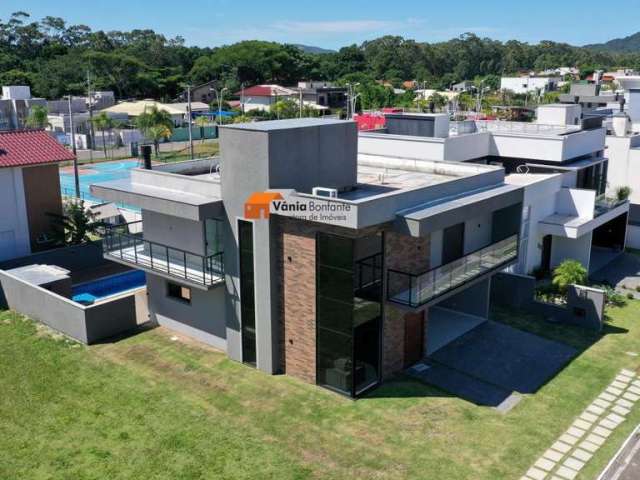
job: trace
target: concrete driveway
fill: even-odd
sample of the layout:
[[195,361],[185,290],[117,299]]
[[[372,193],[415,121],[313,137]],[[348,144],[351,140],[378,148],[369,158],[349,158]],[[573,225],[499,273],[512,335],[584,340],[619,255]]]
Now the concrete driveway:
[[636,287],[640,286],[640,256],[630,253],[623,253],[618,256],[610,263],[591,275],[591,280],[595,282],[607,282],[613,286],[622,293],[633,293],[636,298],[640,299],[640,292],[636,292]]
[[421,363],[425,368],[418,365],[411,368],[409,373],[430,384],[480,405],[497,406],[514,392],[527,393],[534,393],[561,370],[577,353],[575,349],[566,345],[537,336],[494,321],[487,321],[448,344],[424,359]]

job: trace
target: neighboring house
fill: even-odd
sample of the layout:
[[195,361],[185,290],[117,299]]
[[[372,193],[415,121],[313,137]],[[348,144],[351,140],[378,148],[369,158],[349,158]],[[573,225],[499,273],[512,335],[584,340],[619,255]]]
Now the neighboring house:
[[240,103],[243,111],[258,110],[269,111],[272,105],[284,99],[291,99],[298,102],[299,96],[299,91],[283,87],[273,84],[263,84],[246,88],[235,93],[234,95],[240,98]]
[[502,77],[500,87],[501,90],[509,90],[516,94],[537,93],[541,94],[552,91],[557,90],[561,77],[545,77],[524,76],[520,77]]
[[45,99],[31,97],[30,87],[26,86],[2,86],[2,97],[0,100],[0,131],[13,130],[24,128],[31,109],[35,105],[46,107],[47,103]]
[[338,108],[346,108],[347,95],[347,91],[346,87],[339,87],[329,82],[312,81],[298,82],[298,89],[302,89],[303,102],[308,102],[333,109]]
[[475,87],[474,81],[466,80],[455,84],[451,86],[451,90],[454,92],[460,93],[469,91],[473,90]]
[[118,228],[104,238],[105,258],[146,271],[148,300],[152,320],[226,351],[228,356],[271,374],[284,373],[355,398],[487,319],[491,276],[517,262],[524,188],[507,184],[503,167],[457,162],[415,160],[408,149],[359,153],[357,125],[349,120],[295,119],[220,126],[220,161],[201,160],[134,170],[129,179],[91,185],[93,196],[137,206],[142,210],[143,237],[125,234]]
[[[384,132],[359,132],[359,149],[360,153],[381,153],[404,156],[417,160],[461,161],[502,166],[508,175],[505,182],[525,188],[525,222],[521,235],[520,272],[531,273],[536,269],[549,270],[567,258],[576,258],[587,268],[595,269],[624,249],[629,202],[615,202],[605,198],[607,182],[608,159],[605,155],[605,130],[597,118],[584,120],[575,125],[575,120],[580,117],[577,105],[546,105],[538,108],[538,117],[546,123],[487,121],[454,122],[448,129],[442,125],[448,118],[440,116],[404,114],[408,122],[399,128],[387,120]],[[442,135],[447,130],[457,134]]]
[[49,213],[62,214],[58,162],[73,160],[74,156],[43,130],[24,130],[13,132],[0,132],[0,261],[22,256],[51,247],[52,218]]
[[[134,101],[122,102],[102,110],[108,114],[125,114],[129,120],[134,120],[143,113],[155,107],[159,110],[165,111],[169,113],[175,126],[178,127],[188,124],[188,112],[187,103],[173,103],[167,104],[151,100],[143,100],[139,101]],[[201,102],[192,102],[192,112],[205,112],[209,111],[209,106]]]

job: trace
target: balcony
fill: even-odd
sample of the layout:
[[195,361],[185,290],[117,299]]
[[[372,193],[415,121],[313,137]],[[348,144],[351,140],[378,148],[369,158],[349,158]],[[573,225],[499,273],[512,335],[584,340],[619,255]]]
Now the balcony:
[[518,257],[518,235],[516,234],[471,253],[452,262],[419,274],[410,273],[393,270],[387,270],[387,297],[389,301],[414,308],[421,306],[450,291],[485,274],[503,268]]
[[129,224],[120,225],[107,229],[103,238],[103,252],[106,258],[169,278],[173,278],[184,281],[198,288],[208,289],[224,280],[223,251],[207,256],[201,255],[143,239],[141,233],[130,233],[139,230],[139,222],[133,222]]
[[622,205],[629,203],[627,199],[618,200],[617,198],[612,198],[606,197],[603,195],[595,199],[597,200],[595,201],[594,216],[596,217],[605,214],[614,209]]

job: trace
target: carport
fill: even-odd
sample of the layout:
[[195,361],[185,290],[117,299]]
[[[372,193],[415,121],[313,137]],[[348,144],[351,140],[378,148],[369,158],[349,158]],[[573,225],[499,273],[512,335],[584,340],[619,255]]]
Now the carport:
[[624,251],[626,238],[627,220],[628,214],[624,213],[607,222],[593,230],[592,245],[590,256],[589,273],[592,274],[603,268]]

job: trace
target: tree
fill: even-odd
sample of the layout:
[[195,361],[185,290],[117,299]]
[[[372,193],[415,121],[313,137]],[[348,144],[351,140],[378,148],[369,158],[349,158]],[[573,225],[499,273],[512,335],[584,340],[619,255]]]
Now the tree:
[[101,131],[105,159],[107,155],[107,151],[105,133],[106,130],[111,131],[114,127],[115,123],[111,117],[109,117],[107,113],[103,111],[100,114],[93,118],[92,122],[97,129]]
[[25,123],[25,125],[30,128],[42,129],[50,125],[48,121],[48,111],[46,107],[39,105],[35,105],[31,108]]
[[571,259],[567,259],[554,269],[553,274],[552,283],[561,293],[565,293],[569,285],[576,284],[582,284],[586,283],[587,277],[587,270],[579,261]]
[[434,109],[440,110],[446,106],[448,102],[447,98],[435,91],[428,99],[430,109],[433,113]]
[[103,223],[96,220],[96,214],[85,207],[84,200],[72,199],[64,201],[63,210],[63,214],[46,213],[52,218],[53,238],[60,245],[76,245],[91,241],[91,236],[98,234],[100,228],[103,227]]
[[155,105],[149,109],[146,109],[142,114],[138,116],[135,122],[136,126],[145,136],[153,141],[156,158],[159,156],[159,141],[170,136],[173,131],[173,123],[170,115],[167,111],[158,109]]
[[211,122],[209,118],[208,117],[204,115],[199,115],[195,120],[195,124],[200,130],[201,141],[204,143],[205,137],[205,127],[210,126]]

